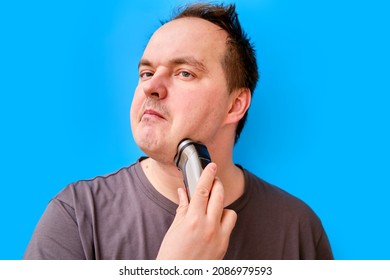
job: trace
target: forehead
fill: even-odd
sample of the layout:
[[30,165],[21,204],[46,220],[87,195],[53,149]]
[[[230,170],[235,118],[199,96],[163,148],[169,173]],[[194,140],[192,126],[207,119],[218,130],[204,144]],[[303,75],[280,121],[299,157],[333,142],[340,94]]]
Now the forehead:
[[223,56],[225,52],[227,36],[226,32],[218,26],[205,20],[199,18],[187,17],[173,20],[163,25],[154,33],[145,49],[143,57],[150,59],[161,59],[165,57],[180,56],[191,56],[201,60],[208,60],[212,58],[220,60]]

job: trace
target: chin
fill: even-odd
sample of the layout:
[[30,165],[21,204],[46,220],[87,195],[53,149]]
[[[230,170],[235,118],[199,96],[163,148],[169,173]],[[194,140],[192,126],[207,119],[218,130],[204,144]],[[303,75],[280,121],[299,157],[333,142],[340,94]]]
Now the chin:
[[177,152],[176,146],[153,142],[154,141],[139,141],[135,140],[140,149],[149,157],[161,163],[168,164],[174,164],[174,158]]

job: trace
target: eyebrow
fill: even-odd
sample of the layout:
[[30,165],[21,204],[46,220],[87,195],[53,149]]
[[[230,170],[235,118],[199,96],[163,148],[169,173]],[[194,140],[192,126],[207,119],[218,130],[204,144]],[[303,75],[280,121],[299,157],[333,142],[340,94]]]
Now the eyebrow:
[[[200,71],[204,72],[208,72],[206,66],[200,61],[196,59],[192,56],[183,56],[185,57],[180,57],[170,60],[168,64],[175,65],[188,65],[193,67]],[[147,59],[142,58],[139,63],[138,66],[139,69],[142,66],[149,66],[147,67],[153,66],[153,63]]]
[[152,64],[149,60],[142,58],[138,64],[138,69],[142,66],[152,66]]

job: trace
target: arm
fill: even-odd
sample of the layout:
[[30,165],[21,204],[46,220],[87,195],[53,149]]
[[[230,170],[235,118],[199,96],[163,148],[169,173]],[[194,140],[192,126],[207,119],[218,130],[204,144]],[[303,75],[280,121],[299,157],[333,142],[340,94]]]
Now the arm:
[[70,206],[57,199],[53,199],[48,205],[37,226],[24,255],[22,259],[45,259],[49,260],[60,259],[64,260],[75,259],[85,259],[85,256],[79,235],[78,228],[74,214],[74,209]]
[[192,199],[189,201],[183,189],[178,189],[179,200],[179,204],[175,218],[172,224],[164,238],[158,254],[157,259],[222,259],[226,252],[229,242],[230,235],[235,225],[237,217],[236,213],[232,210],[224,209],[223,205],[224,201],[224,191],[222,183],[216,176],[216,167],[215,163],[210,163],[204,170],[200,178]]
[[330,244],[327,236],[324,230],[324,228],[321,236],[317,244],[316,249],[316,259],[321,260],[333,260],[334,258]]

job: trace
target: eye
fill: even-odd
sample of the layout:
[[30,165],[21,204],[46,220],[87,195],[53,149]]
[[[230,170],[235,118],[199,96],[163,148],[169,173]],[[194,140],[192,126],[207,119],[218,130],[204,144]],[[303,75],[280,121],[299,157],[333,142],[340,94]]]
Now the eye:
[[149,71],[142,71],[140,74],[140,78],[143,79],[147,79],[153,76],[153,72]]
[[187,80],[194,78],[195,76],[192,72],[185,70],[181,70],[179,71],[178,71],[176,75],[180,78]]
[[189,72],[185,71],[182,71],[178,74],[182,76],[182,77],[186,77],[187,78],[192,76],[193,75]]

